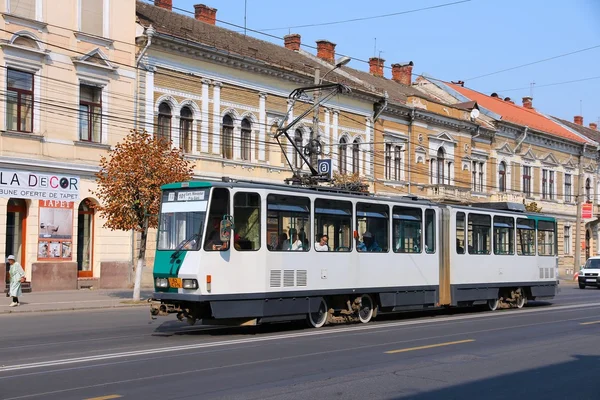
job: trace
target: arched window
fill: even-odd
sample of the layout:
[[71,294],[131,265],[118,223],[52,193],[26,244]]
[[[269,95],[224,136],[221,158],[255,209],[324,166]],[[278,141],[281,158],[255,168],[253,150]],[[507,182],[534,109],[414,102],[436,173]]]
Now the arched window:
[[90,205],[91,200],[85,199],[80,204],[78,210],[77,238],[77,255],[78,277],[92,277],[93,275],[92,267],[94,215],[94,209]]
[[295,168],[299,169],[302,167],[302,163],[303,161],[299,153],[303,151],[303,143],[302,132],[299,128],[295,130],[294,139],[294,143],[298,150],[294,152],[295,156],[294,155],[295,163]]
[[7,206],[5,239],[6,237],[5,250],[5,258],[9,255],[14,255],[17,261],[19,261],[24,268],[25,266],[25,244],[26,234],[25,230],[27,211],[27,205],[26,200],[10,198],[7,205]]
[[444,175],[445,170],[444,166],[445,162],[445,156],[444,149],[440,147],[437,153],[437,182],[435,183],[441,184],[445,184],[444,179],[445,173]]
[[39,47],[35,39],[32,38],[24,35],[21,35],[17,37],[12,41],[12,44],[35,49],[39,49]]
[[159,106],[157,137],[159,140],[163,140],[169,142],[171,141],[171,126],[172,112],[171,108],[168,103],[164,102],[159,105]]
[[223,158],[228,159],[233,159],[233,129],[234,129],[232,116],[226,114],[223,119],[222,126],[222,152]]
[[182,107],[180,114],[180,146],[182,150],[186,153],[190,153],[192,150],[192,135],[193,117],[193,113],[189,107]]
[[347,141],[345,138],[341,138],[339,142],[339,166],[338,166],[340,175],[341,174],[346,174],[347,172]]
[[590,178],[587,178],[585,182],[585,189],[586,201],[587,201],[591,202],[592,198],[591,197],[591,182]]
[[506,164],[503,160],[499,165],[498,176],[499,181],[498,184],[498,188],[500,192],[505,192],[506,190]]
[[251,123],[247,118],[243,118],[241,125],[241,159],[249,161],[251,160],[252,147],[251,136]]
[[359,174],[360,172],[360,143],[358,139],[353,140],[352,151],[352,168],[353,174]]

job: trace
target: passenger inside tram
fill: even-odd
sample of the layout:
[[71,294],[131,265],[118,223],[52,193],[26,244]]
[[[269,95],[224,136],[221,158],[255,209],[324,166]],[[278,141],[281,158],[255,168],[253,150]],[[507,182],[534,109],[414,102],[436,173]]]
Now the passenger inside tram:
[[367,231],[367,232],[363,233],[363,240],[358,243],[357,247],[357,251],[362,252],[381,252],[382,250],[374,237],[371,233]]
[[321,252],[325,252],[329,251],[328,242],[328,236],[324,234],[322,234],[318,236],[318,240],[315,244],[315,250]]

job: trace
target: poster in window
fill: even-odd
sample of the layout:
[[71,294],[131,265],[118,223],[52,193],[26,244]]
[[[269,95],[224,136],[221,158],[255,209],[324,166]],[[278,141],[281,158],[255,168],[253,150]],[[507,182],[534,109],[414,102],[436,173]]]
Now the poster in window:
[[72,259],[73,221],[74,215],[74,202],[48,200],[39,200],[39,221],[38,260],[57,261],[61,260],[64,261]]

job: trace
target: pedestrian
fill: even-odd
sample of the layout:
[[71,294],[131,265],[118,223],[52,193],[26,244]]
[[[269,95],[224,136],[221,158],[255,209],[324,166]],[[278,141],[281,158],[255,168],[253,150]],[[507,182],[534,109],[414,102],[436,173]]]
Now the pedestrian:
[[21,284],[25,281],[25,273],[22,267],[15,259],[14,255],[8,255],[8,261],[10,265],[9,276],[10,274],[10,286],[9,295],[12,296],[12,302],[9,307],[15,307],[19,305],[19,301],[18,297],[22,294],[21,288]]

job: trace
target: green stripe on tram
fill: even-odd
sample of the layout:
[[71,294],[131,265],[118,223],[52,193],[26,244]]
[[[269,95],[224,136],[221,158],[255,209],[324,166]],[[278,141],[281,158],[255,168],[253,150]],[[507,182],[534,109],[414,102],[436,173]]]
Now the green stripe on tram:
[[[180,251],[177,257],[172,257],[175,251],[157,251],[154,262],[153,275],[154,279],[159,278],[173,278],[178,277],[178,274],[187,253],[186,251]],[[155,287],[156,292],[164,292],[177,293],[178,289],[174,288],[159,288]]]
[[209,182],[199,181],[191,181],[187,182],[178,182],[166,184],[161,186],[161,190],[175,189],[198,188],[207,188],[212,186],[213,185]]

